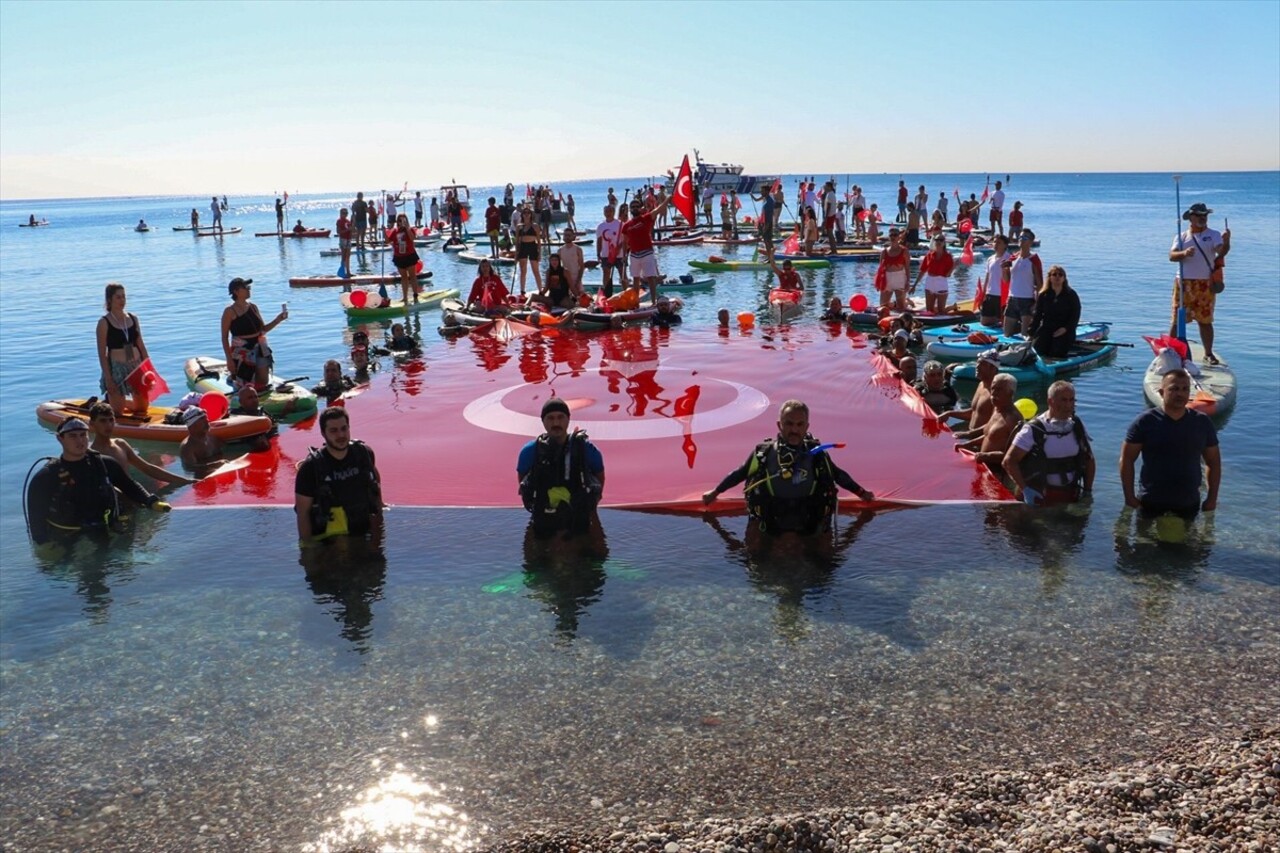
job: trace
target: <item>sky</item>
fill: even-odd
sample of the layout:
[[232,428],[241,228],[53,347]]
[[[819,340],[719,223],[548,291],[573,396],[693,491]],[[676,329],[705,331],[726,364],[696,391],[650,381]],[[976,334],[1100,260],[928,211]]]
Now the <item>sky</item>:
[[301,193],[375,186],[435,186],[451,180],[480,185],[661,174],[697,147],[708,161],[739,163],[758,173],[867,173],[1277,170],[1280,166],[1280,2],[663,2],[366,3],[40,2],[0,0],[0,198]]

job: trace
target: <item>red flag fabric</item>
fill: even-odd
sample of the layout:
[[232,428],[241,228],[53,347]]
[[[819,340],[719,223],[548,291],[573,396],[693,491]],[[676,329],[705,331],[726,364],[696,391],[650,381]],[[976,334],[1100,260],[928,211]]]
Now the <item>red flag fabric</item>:
[[672,195],[672,204],[690,225],[697,223],[695,202],[693,194],[691,167],[686,153],[676,179]]
[[464,205],[461,209],[461,221],[465,223],[469,221],[470,215],[469,209]]
[[887,274],[885,268],[885,264],[883,256],[876,270],[874,281],[874,287],[879,292],[883,292],[887,286]]
[[961,263],[967,266],[972,265],[974,261],[973,242],[973,236],[971,233],[960,256]]
[[984,190],[981,199],[984,202],[988,200],[989,196],[989,186],[984,186]]
[[734,195],[734,206],[735,210],[741,209],[742,203],[740,197]]
[[1182,341],[1171,335],[1163,334],[1155,338],[1145,335],[1143,337],[1150,345],[1154,353],[1158,355],[1161,350],[1168,348],[1176,352],[1185,361],[1190,357],[1186,345]]
[[136,388],[140,387],[145,390],[148,399],[155,399],[171,392],[166,382],[155,369],[149,356],[141,362],[126,378],[126,384]]
[[1002,309],[1007,306],[1010,292],[1010,279],[1002,276],[1001,284],[1000,288],[1001,304]]
[[973,310],[979,311],[985,298],[987,286],[987,278],[983,277],[979,282],[975,292],[973,303]]
[[720,197],[720,205],[723,206],[727,205],[728,201],[727,194],[722,193]]
[[780,178],[777,178],[774,183],[770,189],[770,194],[775,194],[781,189],[782,183]]
[[799,242],[800,240],[798,231],[789,236],[782,246],[782,254],[799,254]]
[[959,224],[958,229],[960,234],[970,234],[973,226],[971,219],[965,217]]

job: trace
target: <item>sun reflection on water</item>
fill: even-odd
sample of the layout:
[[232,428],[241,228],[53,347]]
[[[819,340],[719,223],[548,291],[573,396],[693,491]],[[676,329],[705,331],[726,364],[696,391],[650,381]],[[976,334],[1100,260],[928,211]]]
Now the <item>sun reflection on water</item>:
[[477,846],[480,832],[472,826],[467,814],[456,809],[445,798],[446,786],[436,786],[416,779],[399,764],[390,774],[358,795],[355,804],[342,810],[338,816],[339,826],[326,832],[315,842],[303,847],[309,853],[336,853],[356,846],[383,851],[434,851],[439,850],[466,851]]

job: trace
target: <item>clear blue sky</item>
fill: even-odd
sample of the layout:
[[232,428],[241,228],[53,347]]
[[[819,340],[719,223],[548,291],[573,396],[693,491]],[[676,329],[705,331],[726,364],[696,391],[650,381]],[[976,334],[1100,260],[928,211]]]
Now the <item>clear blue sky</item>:
[[889,3],[822,2],[212,3],[0,2],[0,195],[6,198],[98,195],[317,192],[363,186],[434,186],[449,178],[482,184],[661,173],[697,146],[709,160],[738,162],[760,172],[879,172],[1178,171],[1280,168],[1280,2]]

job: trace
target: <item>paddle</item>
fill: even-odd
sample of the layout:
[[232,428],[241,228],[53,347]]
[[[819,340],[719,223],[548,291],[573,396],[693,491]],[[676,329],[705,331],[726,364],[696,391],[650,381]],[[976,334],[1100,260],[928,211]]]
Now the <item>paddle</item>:
[[289,379],[280,381],[276,385],[274,389],[276,392],[281,393],[287,391],[292,384],[297,382],[308,381],[310,377],[308,376],[300,376]]
[[[1175,334],[1177,338],[1187,345],[1186,324],[1185,293],[1184,286],[1183,261],[1180,257],[1178,283],[1179,295]],[[1174,175],[1176,204],[1176,218],[1175,223],[1178,249],[1181,254],[1183,250],[1181,221],[1182,223],[1182,209],[1180,201],[1180,183],[1181,175]]]

